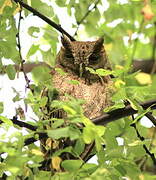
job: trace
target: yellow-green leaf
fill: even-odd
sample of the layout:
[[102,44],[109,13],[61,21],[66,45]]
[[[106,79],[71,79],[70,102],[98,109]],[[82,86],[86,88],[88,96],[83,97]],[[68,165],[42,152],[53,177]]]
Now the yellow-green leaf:
[[143,72],[139,72],[141,73],[138,73],[135,77],[138,82],[143,85],[147,84],[151,84],[152,82],[151,75]]
[[13,126],[13,124],[11,120],[3,116],[0,116],[0,120],[7,124],[11,126]]
[[13,65],[9,64],[11,65],[7,65],[5,70],[10,80],[14,80],[15,79],[16,71]]

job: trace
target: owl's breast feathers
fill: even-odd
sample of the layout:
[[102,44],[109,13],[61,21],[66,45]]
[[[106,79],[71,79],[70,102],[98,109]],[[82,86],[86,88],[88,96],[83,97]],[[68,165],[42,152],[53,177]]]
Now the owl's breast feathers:
[[[109,81],[105,82],[102,85],[100,81],[95,82],[90,84],[86,83],[85,78],[81,78],[76,75],[71,71],[67,73],[64,75],[62,75],[56,71],[55,70],[52,74],[53,84],[56,89],[58,89],[59,93],[59,100],[63,100],[61,101],[67,100],[65,94],[68,94],[76,98],[85,100],[85,102],[83,106],[84,114],[85,115],[90,119],[98,116],[102,114],[104,108],[108,106],[110,103],[109,93],[109,89],[111,84],[111,80],[109,78]],[[75,84],[71,83],[72,80],[76,80],[80,83]],[[64,68],[59,65],[56,66],[60,68]]]
[[[108,76],[104,77],[100,77],[96,74],[92,74],[85,68],[87,67],[91,68],[95,70],[101,68],[110,69],[110,65],[103,45],[104,38],[100,38],[95,41],[70,41],[67,37],[63,36],[61,40],[62,44],[61,50],[58,54],[56,60],[56,67],[60,68],[67,73],[63,76],[56,71],[53,74],[53,84],[55,88],[59,90],[59,100],[67,100],[65,94],[68,94],[76,98],[80,99],[84,99],[86,103],[83,106],[84,114],[89,118],[93,118],[98,116],[102,114],[104,108],[108,106],[110,100],[109,96],[110,92],[109,88],[111,84],[111,78]],[[77,80],[79,83],[77,84],[69,83],[73,80]]]

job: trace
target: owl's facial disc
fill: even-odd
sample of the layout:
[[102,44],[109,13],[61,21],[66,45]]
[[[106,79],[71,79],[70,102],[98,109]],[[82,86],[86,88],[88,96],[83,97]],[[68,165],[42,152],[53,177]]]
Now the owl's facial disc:
[[61,39],[65,54],[64,59],[66,66],[77,73],[81,76],[86,73],[86,68],[84,67],[90,67],[94,69],[96,69],[100,66],[97,65],[99,64],[101,60],[101,56],[103,48],[103,38],[100,38],[96,41],[85,41],[87,42],[79,41],[71,41],[65,36],[64,35]]

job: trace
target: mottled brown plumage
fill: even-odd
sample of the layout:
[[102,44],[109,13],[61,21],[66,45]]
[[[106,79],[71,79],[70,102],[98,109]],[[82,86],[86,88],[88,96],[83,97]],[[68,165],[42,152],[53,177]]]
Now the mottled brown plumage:
[[[56,59],[56,67],[61,69],[67,73],[63,76],[56,71],[53,75],[53,81],[54,87],[59,90],[59,100],[64,100],[67,98],[63,95],[66,93],[76,98],[83,99],[87,102],[83,105],[84,113],[88,118],[93,118],[99,116],[103,111],[103,110],[109,103],[108,89],[111,81],[109,76],[105,77],[99,77],[98,75],[92,74],[85,68],[88,67],[92,68],[95,70],[101,68],[110,69],[110,65],[103,45],[103,38],[101,38],[96,41],[89,41],[85,42],[81,41],[75,41],[73,42],[66,38],[67,37],[62,37],[62,47]],[[76,80],[79,81],[79,84],[74,84],[68,83],[72,80]]]

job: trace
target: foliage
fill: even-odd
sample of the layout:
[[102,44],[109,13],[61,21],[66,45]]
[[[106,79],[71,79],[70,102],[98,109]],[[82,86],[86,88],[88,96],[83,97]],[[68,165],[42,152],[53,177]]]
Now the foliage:
[[[31,82],[24,71],[23,72],[26,81],[27,91],[24,97],[14,89],[15,97],[11,100],[15,103],[24,103],[26,107],[31,108],[33,112],[39,120],[28,122],[26,114],[26,121],[30,124],[37,127],[36,131],[27,130],[27,135],[22,134],[22,128],[12,124],[10,114],[4,114],[5,102],[0,102],[0,120],[1,124],[0,151],[1,156],[0,169],[0,177],[4,176],[4,173],[8,174],[7,179],[11,180],[16,179],[22,179],[35,180],[42,179],[65,180],[70,179],[101,180],[103,179],[108,180],[133,179],[137,180],[146,179],[151,180],[156,178],[156,175],[152,175],[154,167],[152,159],[142,146],[146,145],[152,153],[156,152],[154,136],[155,132],[154,128],[145,127],[140,120],[147,112],[151,112],[150,108],[145,111],[137,102],[142,102],[156,97],[155,91],[156,76],[153,74],[148,74],[140,72],[131,72],[133,59],[154,59],[155,51],[154,37],[156,36],[155,26],[156,20],[156,4],[154,0],[137,1],[133,0],[121,1],[107,0],[109,1],[100,0],[94,2],[90,0],[67,0],[69,1],[57,0],[54,2],[50,0],[39,0],[35,1],[31,0],[23,0],[28,4],[52,20],[57,23],[61,22],[60,14],[63,9],[73,19],[70,24],[74,30],[79,30],[75,33],[77,39],[82,40],[83,38],[104,36],[107,53],[113,67],[113,71],[101,69],[95,70],[88,68],[90,72],[99,76],[114,75],[113,81],[114,93],[112,97],[113,105],[103,110],[105,112],[124,107],[126,102],[139,112],[134,120],[130,117],[126,117],[114,122],[109,123],[106,127],[102,126],[97,126],[84,116],[82,108],[83,100],[73,98],[66,94],[67,100],[63,102],[56,99],[58,92],[52,85],[50,69],[44,66],[40,66],[33,69],[31,73],[32,77]],[[13,81],[19,74],[14,65],[19,65],[21,68],[26,62],[33,63],[44,62],[53,68],[56,58],[59,35],[57,31],[49,25],[36,25],[36,23],[29,28],[25,27],[26,19],[33,19],[33,14],[11,0],[0,0],[0,73],[6,73],[9,79]],[[52,172],[40,170],[41,163],[44,159],[44,155],[36,144],[24,145],[26,140],[33,137],[39,140],[39,133],[47,133],[48,137],[45,148],[55,150],[52,155],[50,164],[54,169]],[[88,162],[89,156],[83,159],[81,156],[86,146],[95,142],[95,146],[90,155],[96,155],[97,161]],[[52,109],[63,109],[67,114],[67,118],[63,119],[54,118],[50,118],[50,113],[47,108],[47,104]],[[67,138],[71,142],[75,142],[74,146],[69,146],[59,149],[60,138],[64,142]],[[32,42],[29,46],[21,36],[22,32],[21,28],[25,30],[22,36],[31,37]],[[17,111],[15,115],[22,120],[24,111]],[[13,127],[17,130],[15,133],[8,133]],[[74,158],[63,159],[64,154]],[[136,122],[137,130],[130,125]],[[139,139],[138,131],[145,139]],[[23,19],[19,19],[19,15],[21,10]],[[70,83],[80,83],[74,80]],[[60,74],[65,75],[57,69]]]

